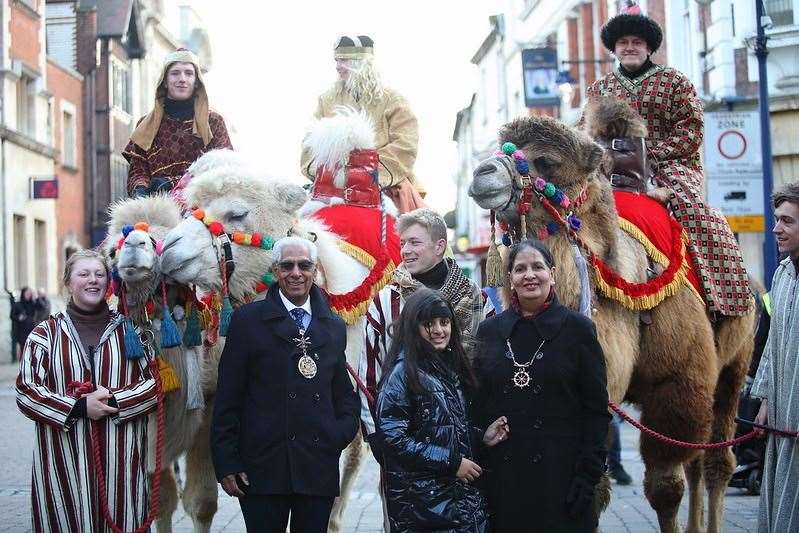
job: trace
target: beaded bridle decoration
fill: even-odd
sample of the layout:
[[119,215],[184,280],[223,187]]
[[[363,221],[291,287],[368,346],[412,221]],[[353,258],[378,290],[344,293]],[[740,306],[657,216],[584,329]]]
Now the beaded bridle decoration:
[[[521,220],[521,238],[526,239],[526,218],[532,207],[532,203],[534,196],[554,220],[538,228],[536,237],[541,240],[545,240],[550,236],[556,234],[562,226],[575,233],[581,229],[582,222],[575,212],[585,201],[587,197],[587,184],[573,200],[561,189],[541,176],[530,176],[530,166],[525,154],[513,142],[507,142],[493,155],[497,158],[509,157],[513,160],[516,172],[511,174],[514,189],[518,191],[517,210]],[[513,242],[510,227],[506,222],[500,222],[499,226],[503,233],[502,239],[503,245],[510,246]],[[512,193],[507,206],[515,199]],[[562,215],[560,209],[565,210]]]

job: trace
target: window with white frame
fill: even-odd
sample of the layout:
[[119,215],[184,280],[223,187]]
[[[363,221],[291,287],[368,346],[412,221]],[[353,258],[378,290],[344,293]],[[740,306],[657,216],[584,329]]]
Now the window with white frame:
[[128,113],[132,111],[131,105],[130,88],[130,73],[127,66],[121,62],[116,60],[112,60],[111,65],[112,69],[111,90],[111,104],[116,107]]
[[19,78],[16,84],[16,99],[17,131],[31,137],[35,137],[35,101],[36,83],[35,79],[23,73]]
[[793,0],[764,0],[764,8],[767,15],[771,17],[774,26],[779,26],[794,25],[794,19]]
[[117,154],[112,154],[111,159],[111,186],[112,202],[127,197],[127,182],[129,165],[123,157]]
[[62,156],[62,165],[77,168],[76,139],[76,128],[75,107],[63,101],[61,104],[61,134],[62,144],[61,148]]

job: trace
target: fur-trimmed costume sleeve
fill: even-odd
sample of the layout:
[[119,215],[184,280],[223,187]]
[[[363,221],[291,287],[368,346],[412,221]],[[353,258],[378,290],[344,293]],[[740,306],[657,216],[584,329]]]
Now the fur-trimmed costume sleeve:
[[385,107],[385,118],[388,125],[388,143],[378,149],[381,165],[386,167],[381,169],[379,180],[382,187],[394,185],[413,176],[413,167],[417,156],[418,140],[418,123],[406,100],[401,95],[394,95]]

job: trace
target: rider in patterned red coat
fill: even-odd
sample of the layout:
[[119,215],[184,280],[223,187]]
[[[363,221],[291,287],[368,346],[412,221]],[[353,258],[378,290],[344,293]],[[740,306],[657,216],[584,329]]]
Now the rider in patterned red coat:
[[653,63],[650,57],[662,43],[662,31],[654,20],[640,13],[638,6],[632,4],[625,11],[609,20],[601,31],[603,45],[619,59],[619,65],[615,70],[592,84],[587,91],[587,97],[612,96],[630,104],[647,122],[648,136],[645,143],[648,157],[653,168],[653,181],[657,188],[647,193],[667,206],[686,231],[690,240],[689,251],[698,272],[702,291],[709,311],[723,315],[744,315],[750,310],[751,299],[748,279],[738,244],[726,220],[720,212],[706,204],[703,195],[703,169],[700,157],[704,126],[702,105],[690,80],[678,70]]

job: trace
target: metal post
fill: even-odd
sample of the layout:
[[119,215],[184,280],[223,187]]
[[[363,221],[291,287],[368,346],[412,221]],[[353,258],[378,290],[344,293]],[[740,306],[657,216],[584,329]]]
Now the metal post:
[[773,176],[768,87],[767,68],[768,47],[763,25],[764,8],[762,0],[755,0],[757,33],[754,50],[758,61],[759,81],[759,104],[763,178],[765,233],[763,252],[764,256],[764,281],[767,289],[770,290],[773,275],[776,268],[777,256],[776,242],[773,233],[774,222],[771,204],[771,198],[773,186]]

